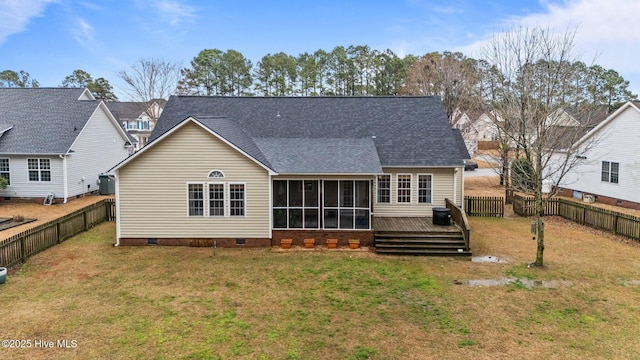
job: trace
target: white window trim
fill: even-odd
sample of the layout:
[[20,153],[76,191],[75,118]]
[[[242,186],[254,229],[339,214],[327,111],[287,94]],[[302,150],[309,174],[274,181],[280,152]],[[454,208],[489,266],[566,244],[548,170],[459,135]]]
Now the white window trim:
[[[53,181],[52,178],[52,164],[51,159],[47,158],[28,158],[26,159],[27,167],[27,181],[31,183],[38,183],[42,182],[49,183]],[[38,165],[38,169],[30,169],[29,166],[29,160],[36,160]],[[37,171],[38,173],[38,180],[31,180],[28,174],[32,171]],[[49,167],[50,168],[46,169],[41,168],[41,160],[47,160],[49,163]],[[42,180],[42,171],[48,171],[49,173],[49,180]]]
[[[607,175],[607,180],[602,180],[602,176],[600,180],[605,183],[616,185],[620,184],[620,169],[621,167],[619,162],[613,161],[602,160],[601,163],[601,172],[600,174],[602,175],[602,166],[603,166],[605,162],[608,164]],[[617,168],[618,168],[616,173],[617,175],[617,182],[612,182],[612,172],[613,164],[617,164]]]
[[[227,191],[225,194],[226,207],[225,214],[228,214],[228,217],[234,218],[238,218],[247,217],[247,210],[248,194],[247,189],[246,182],[228,182],[226,187]],[[231,185],[243,185],[243,196],[244,194],[243,203],[243,215],[231,215]]]
[[[8,173],[9,178],[8,179],[9,184],[8,185],[7,187],[11,186],[11,159],[9,158],[0,158],[0,160],[5,160],[7,161],[8,171],[5,172]],[[2,171],[0,172],[4,172],[6,171]]]
[[[399,205],[409,205],[414,204],[414,198],[413,194],[414,190],[414,183],[413,174],[409,173],[399,173],[397,174],[396,175],[396,182],[395,203]],[[398,191],[400,190],[399,182],[401,176],[409,176],[410,185],[409,188],[410,193],[409,196],[409,202],[400,202],[399,199],[399,195]]]
[[[416,200],[418,204],[432,205],[434,200],[433,196],[434,192],[434,175],[431,173],[418,173],[416,177]],[[431,180],[430,195],[431,202],[420,203],[420,176],[430,176]]]
[[[224,172],[218,169],[213,169],[208,173],[207,178],[220,179],[226,178]],[[215,174],[213,173],[218,173],[222,176],[211,176]]]
[[[392,204],[393,198],[393,175],[391,174],[384,174],[380,175],[377,175],[375,179],[375,204],[388,204],[386,205]],[[379,185],[378,180],[380,176],[388,176],[389,178],[389,202],[380,202],[378,201],[379,197]]]
[[[206,202],[205,211],[205,216],[212,218],[219,218],[228,217],[229,213],[227,207],[227,184],[223,182],[208,182],[206,185],[206,191],[205,198]],[[210,208],[210,202],[211,200],[209,196],[210,190],[210,185],[214,184],[223,185],[223,215],[211,215]]]
[[[187,182],[185,187],[186,191],[186,216],[189,218],[203,218],[207,217],[208,199],[208,188],[205,183],[201,182]],[[203,215],[190,215],[189,212],[190,207],[189,200],[190,202],[189,193],[189,185],[202,185],[203,189]]]

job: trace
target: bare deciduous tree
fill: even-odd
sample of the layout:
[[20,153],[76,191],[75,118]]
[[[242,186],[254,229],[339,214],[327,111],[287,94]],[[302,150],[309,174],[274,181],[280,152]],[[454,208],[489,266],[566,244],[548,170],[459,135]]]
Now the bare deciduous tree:
[[166,60],[153,59],[139,59],[135,64],[131,65],[128,69],[120,71],[117,75],[128,85],[121,90],[133,101],[143,103],[147,106],[143,111],[149,111],[149,116],[156,120],[160,116],[156,107],[152,106],[154,101],[162,99],[168,100],[169,96],[175,93],[180,76],[180,65]]
[[[590,117],[594,114],[587,104],[569,108],[569,104],[577,104],[574,98],[581,95],[575,90],[582,87],[576,85],[576,67],[571,65],[576,61],[573,57],[575,30],[559,32],[539,27],[521,27],[510,31],[496,34],[483,50],[483,58],[493,70],[492,77],[499,73],[500,85],[491,88],[492,96],[486,99],[487,107],[495,112],[498,126],[507,138],[505,142],[514,149],[517,159],[512,165],[512,186],[519,190],[532,194],[535,200],[535,223],[537,230],[537,249],[535,262],[531,265],[543,266],[543,254],[545,246],[544,218],[545,212],[544,197],[550,197],[567,173],[576,166],[580,160],[576,155],[578,149],[574,146],[592,124]],[[581,144],[582,152],[588,144]]]

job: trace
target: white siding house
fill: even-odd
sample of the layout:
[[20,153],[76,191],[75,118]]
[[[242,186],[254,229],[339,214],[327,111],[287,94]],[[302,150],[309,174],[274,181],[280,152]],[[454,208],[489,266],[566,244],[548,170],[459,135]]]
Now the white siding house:
[[628,102],[615,112],[609,116],[581,139],[577,146],[582,149],[579,153],[580,164],[570,171],[559,186],[565,189],[566,194],[581,198],[586,194],[593,195],[597,202],[640,208],[640,156],[640,141],[638,141],[640,134],[640,102]]
[[0,175],[9,179],[9,186],[0,192],[0,197],[9,200],[16,198],[41,200],[51,194],[59,201],[65,202],[71,198],[89,192],[97,190],[99,175],[107,171],[130,154],[131,147],[125,132],[121,129],[103,102],[93,98],[88,90],[69,88],[0,88],[0,124],[6,124],[2,128],[6,129],[0,137]]

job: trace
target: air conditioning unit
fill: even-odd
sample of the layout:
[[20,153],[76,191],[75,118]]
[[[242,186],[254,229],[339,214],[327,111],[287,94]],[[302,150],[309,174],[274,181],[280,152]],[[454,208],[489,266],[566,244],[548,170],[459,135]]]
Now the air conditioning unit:
[[584,194],[583,197],[583,202],[588,203],[594,203],[595,201],[595,197],[592,195],[588,194]]

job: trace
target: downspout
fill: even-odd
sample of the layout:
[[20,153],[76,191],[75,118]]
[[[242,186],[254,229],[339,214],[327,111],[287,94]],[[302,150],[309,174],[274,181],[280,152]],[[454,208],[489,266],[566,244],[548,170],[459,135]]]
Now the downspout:
[[114,174],[115,180],[115,195],[116,220],[115,218],[116,224],[116,242],[113,246],[120,246],[121,230],[121,226],[120,222],[121,220],[120,211],[120,207],[119,184],[119,170],[116,170]]
[[459,171],[459,169],[458,168],[454,168],[453,174],[453,178],[454,182],[453,181],[454,186],[453,191],[453,202],[456,203],[457,203],[457,175]]
[[66,154],[61,154],[58,156],[62,159],[63,175],[63,197],[64,199],[63,203],[66,204],[68,199],[68,185],[67,164],[67,158]]
[[[269,217],[269,236],[270,242],[273,242],[273,195],[272,192],[273,192],[272,185],[273,181],[272,178],[273,176],[270,171],[268,174],[268,192],[269,198],[268,202],[269,214],[268,219]],[[273,247],[273,243],[271,244]]]
[[464,190],[464,183],[465,181],[464,176],[465,178],[464,168],[462,168],[462,170],[459,168],[458,167],[458,172],[460,172],[461,171],[462,175],[461,176],[461,203],[460,207],[465,211],[466,211],[465,207]]

